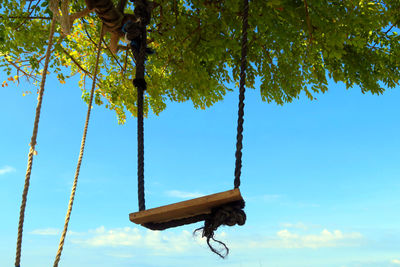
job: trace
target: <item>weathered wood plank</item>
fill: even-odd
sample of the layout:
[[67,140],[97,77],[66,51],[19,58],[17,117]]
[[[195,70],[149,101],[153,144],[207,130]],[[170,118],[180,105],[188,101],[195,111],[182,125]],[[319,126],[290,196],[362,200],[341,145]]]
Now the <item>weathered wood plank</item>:
[[130,213],[129,217],[131,221],[137,224],[142,224],[151,222],[153,223],[157,223],[169,221],[176,219],[186,218],[201,214],[206,214],[211,212],[212,208],[225,204],[236,201],[243,200],[239,189],[231,190],[206,196],[193,199],[172,204],[159,207],[138,212]]

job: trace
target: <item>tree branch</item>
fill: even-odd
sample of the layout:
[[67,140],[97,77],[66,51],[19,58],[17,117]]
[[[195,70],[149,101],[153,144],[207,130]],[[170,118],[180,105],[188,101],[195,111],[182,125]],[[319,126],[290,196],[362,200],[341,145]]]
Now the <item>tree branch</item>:
[[92,13],[90,12],[92,11],[87,8],[86,8],[81,11],[76,12],[70,15],[70,25],[73,25],[74,21],[74,20],[84,17],[89,14]]
[[22,19],[31,20],[38,19],[47,20],[51,20],[51,18],[49,17],[45,17],[37,16],[39,17],[31,16],[26,17],[22,16],[4,16],[0,15],[0,18],[3,19]]
[[310,37],[310,41],[308,42],[312,43],[313,39],[313,35],[312,34],[313,30],[311,22],[309,15],[307,0],[304,0],[305,11],[306,17],[306,21]]

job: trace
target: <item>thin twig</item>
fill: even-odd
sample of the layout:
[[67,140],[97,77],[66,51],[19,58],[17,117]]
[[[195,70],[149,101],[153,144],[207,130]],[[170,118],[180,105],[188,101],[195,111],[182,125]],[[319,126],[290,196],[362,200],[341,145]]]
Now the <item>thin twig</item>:
[[26,72],[19,66],[13,62],[8,60],[6,55],[5,57],[4,57],[6,61],[17,69],[17,71],[18,71],[22,72],[26,77],[27,75],[27,79],[31,78],[36,81],[40,81],[34,76],[31,75],[33,74],[29,74]]
[[[29,13],[28,17],[30,17],[35,10],[37,6],[38,6],[41,1],[42,0],[38,0],[38,1]],[[22,21],[22,23],[17,26],[14,30],[17,31],[20,27],[26,23],[27,19],[26,19]]]
[[125,51],[124,67],[124,72],[121,74],[125,74],[125,73],[127,66],[127,62],[128,50]]
[[86,24],[87,24],[86,20],[82,17],[83,18],[80,18],[83,24],[83,27],[84,31],[88,38],[92,43],[93,44],[96,46],[97,45],[96,42],[94,42],[92,38],[88,32],[86,28]]
[[398,22],[397,20],[395,23],[393,23],[391,27],[385,32],[384,31],[384,35],[387,35],[395,26]]
[[83,68],[81,64],[71,55],[70,55],[68,51],[66,51],[64,47],[61,47],[63,52],[69,57],[78,68],[92,79],[91,73],[87,71],[87,70]]
[[110,53],[116,62],[120,67],[123,72],[127,71],[125,69],[120,63],[117,57],[112,52],[110,48],[105,41],[103,37],[102,36],[102,40],[103,44],[107,47],[106,48]]
[[51,20],[51,17],[45,17],[37,16],[39,17],[33,16],[27,16],[29,17],[21,16],[1,16],[0,14],[0,18],[5,19],[27,19],[32,20],[36,19]]
[[31,5],[33,1],[30,1],[27,9],[28,9],[28,12],[30,10],[31,6]]

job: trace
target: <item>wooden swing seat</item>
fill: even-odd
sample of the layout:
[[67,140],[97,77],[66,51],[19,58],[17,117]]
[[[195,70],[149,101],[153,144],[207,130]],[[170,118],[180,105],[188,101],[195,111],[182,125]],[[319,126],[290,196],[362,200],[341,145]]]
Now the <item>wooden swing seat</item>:
[[226,191],[201,197],[159,207],[137,212],[131,213],[129,215],[129,220],[137,224],[156,223],[161,223],[179,219],[192,217],[197,215],[206,214],[210,214],[212,209],[219,206],[233,202],[243,200],[239,188]]

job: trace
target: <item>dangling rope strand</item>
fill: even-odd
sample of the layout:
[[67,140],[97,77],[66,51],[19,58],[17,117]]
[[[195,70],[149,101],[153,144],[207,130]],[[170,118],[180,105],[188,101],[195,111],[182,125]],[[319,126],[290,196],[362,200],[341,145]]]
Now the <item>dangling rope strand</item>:
[[66,235],[68,228],[69,223],[75,196],[80,169],[84,152],[88,127],[91,111],[94,94],[98,69],[99,62],[101,53],[101,46],[102,38],[104,33],[103,29],[103,25],[102,23],[99,41],[97,45],[97,50],[96,61],[93,76],[93,80],[88,107],[84,129],[81,144],[80,151],[73,184],[70,197],[69,203],[65,220],[64,228],[61,236],[59,246],[55,259],[53,267],[57,267],[61,256]]
[[21,253],[22,237],[26,204],[30,181],[31,172],[33,163],[33,156],[34,156],[39,123],[40,119],[41,108],[45,85],[50,58],[51,54],[51,50],[53,45],[53,39],[55,28],[55,19],[54,16],[51,22],[49,37],[48,41],[48,45],[45,56],[45,61],[43,70],[42,75],[36,110],[33,132],[31,139],[29,152],[28,157],[28,163],[26,172],[25,183],[22,196],[22,201],[20,209],[17,243],[15,265],[16,267],[20,267]]
[[240,85],[239,104],[238,119],[237,134],[236,151],[235,155],[236,159],[235,166],[235,171],[234,188],[238,188],[240,186],[240,182],[242,162],[242,144],[243,136],[244,110],[245,88],[246,78],[246,74],[247,60],[246,62],[248,46],[247,40],[248,18],[248,11],[249,7],[248,0],[243,0],[243,16],[242,35],[241,62]]

